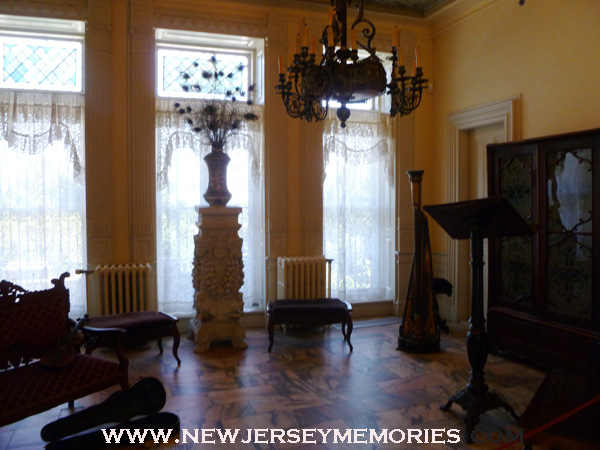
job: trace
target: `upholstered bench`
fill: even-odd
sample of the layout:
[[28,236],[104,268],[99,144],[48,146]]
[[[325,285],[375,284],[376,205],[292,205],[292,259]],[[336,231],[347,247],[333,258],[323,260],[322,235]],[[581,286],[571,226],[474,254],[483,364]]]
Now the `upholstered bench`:
[[[180,341],[180,334],[177,327],[178,318],[162,312],[148,311],[140,311],[138,312],[133,312],[93,317],[89,318],[84,327],[84,330],[94,330],[95,328],[124,329],[126,333],[121,336],[122,344],[141,344],[156,339],[161,354],[163,353],[162,338],[168,336],[173,336],[173,354],[179,365],[181,361],[177,354]],[[105,346],[111,344],[110,340],[102,339],[87,340],[86,347],[86,353],[89,354],[96,348]]]
[[352,352],[353,348],[350,339],[353,327],[351,315],[352,307],[350,303],[337,299],[326,298],[324,299],[312,299],[308,300],[290,299],[282,299],[269,303],[268,308],[268,321],[269,345],[268,350],[270,353],[274,342],[274,331],[275,325],[283,324],[288,325],[296,325],[312,327],[316,327],[334,324],[341,323],[343,335]]

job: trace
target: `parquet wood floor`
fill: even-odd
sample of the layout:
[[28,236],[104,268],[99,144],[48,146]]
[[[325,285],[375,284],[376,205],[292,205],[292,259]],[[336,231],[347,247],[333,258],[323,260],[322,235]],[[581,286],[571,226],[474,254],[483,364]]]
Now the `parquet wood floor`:
[[[333,429],[364,428],[370,429],[457,428],[465,433],[464,412],[457,404],[448,412],[441,411],[438,406],[465,386],[469,376],[465,339],[467,323],[451,324],[451,334],[442,334],[441,353],[413,354],[396,351],[399,324],[375,322],[357,323],[351,338],[355,349],[351,354],[339,329],[329,329],[277,331],[272,354],[267,352],[268,338],[266,329],[247,329],[247,349],[243,350],[217,344],[204,354],[194,354],[194,341],[183,338],[179,352],[182,362],[179,369],[171,353],[171,341],[166,339],[164,356],[159,356],[156,345],[130,350],[130,381],[140,376],[155,376],[163,382],[168,396],[164,410],[179,414],[182,427],[191,430],[197,428],[239,429],[244,436],[250,428],[308,429],[313,428]],[[490,354],[486,367],[486,379],[490,388],[511,404],[519,415],[523,412],[543,379],[545,373],[540,369]],[[467,446],[462,443],[408,444],[281,444],[180,444],[170,448],[187,449],[207,448],[300,449],[371,449],[387,448],[416,449],[495,449],[502,443],[483,442]],[[0,449],[42,449],[44,444],[39,435],[41,426],[71,412],[65,405],[0,429]],[[477,428],[483,441],[487,431],[517,431],[517,425],[505,410],[494,410],[485,414]],[[114,388],[76,401],[76,410],[94,404],[108,396]],[[511,449],[522,448],[514,444]]]

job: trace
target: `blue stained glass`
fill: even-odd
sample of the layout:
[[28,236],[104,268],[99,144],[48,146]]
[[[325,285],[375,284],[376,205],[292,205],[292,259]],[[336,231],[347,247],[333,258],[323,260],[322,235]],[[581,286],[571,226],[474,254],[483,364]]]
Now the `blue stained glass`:
[[82,91],[82,44],[77,41],[66,41],[42,39],[20,38],[0,36],[0,41],[4,50],[1,62],[2,80],[0,87],[9,88],[15,87],[27,89],[58,90],[77,92]]

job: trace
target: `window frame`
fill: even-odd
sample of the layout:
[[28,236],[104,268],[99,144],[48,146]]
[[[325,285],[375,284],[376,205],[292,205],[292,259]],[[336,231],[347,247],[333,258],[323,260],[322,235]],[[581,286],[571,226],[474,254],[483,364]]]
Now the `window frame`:
[[[253,92],[252,98],[254,106],[259,107],[264,104],[263,86],[264,82],[264,39],[177,30],[156,29],[155,42],[155,53],[156,57],[155,70],[157,70],[155,89],[157,104],[167,101],[177,102],[179,99],[182,103],[207,100],[195,95],[186,95],[182,92],[172,95],[161,95],[159,87],[163,83],[162,74],[158,73],[162,64],[159,60],[159,51],[165,49],[170,50],[195,51],[205,53],[213,51],[218,61],[220,54],[248,54],[248,60],[247,72],[248,78],[248,86],[254,85],[258,87]],[[260,255],[250,249],[248,253],[252,267],[256,266],[256,276],[250,278],[260,281],[245,282],[244,287],[250,288],[250,297],[244,295],[244,312],[254,311],[258,309],[263,310],[266,299],[266,294],[264,258],[265,243],[263,239],[260,243]],[[264,191],[265,187],[263,174],[259,174],[260,179],[254,193],[259,196],[248,195],[248,203],[243,208],[240,221],[244,222],[242,216],[246,213],[249,222],[260,216],[260,227],[255,227],[249,236],[259,232],[264,238],[265,222],[264,218],[265,198]],[[261,136],[259,145],[260,157],[259,163],[263,165],[264,151],[264,130],[261,125]],[[253,156],[248,155],[248,182],[253,183],[254,172],[251,167]],[[160,236],[157,231],[157,260],[163,256],[158,255],[160,244],[159,240]],[[159,229],[161,223],[158,216],[159,210],[158,206],[159,198],[157,193],[157,222]],[[254,242],[253,238],[246,238],[244,242]],[[256,205],[255,200],[260,197],[260,205]],[[206,166],[200,157],[201,168]],[[231,165],[229,173],[235,173]],[[160,145],[157,139],[157,152]],[[250,213],[250,207],[256,208]],[[199,193],[204,192],[201,186]],[[199,204],[204,205],[201,198]],[[245,268],[245,276],[249,275]],[[159,283],[159,290],[163,288]]]
[[[193,52],[194,50],[204,52],[214,52],[217,56],[217,60],[219,54],[243,54],[248,55],[248,63],[247,72],[248,76],[247,85],[264,86],[263,64],[264,60],[264,40],[256,38],[177,30],[157,28],[155,32],[155,52],[157,73],[155,91],[157,97],[164,98],[178,98],[185,99],[202,97],[192,93],[161,94],[159,87],[161,77],[159,80],[161,63],[159,57],[159,51],[165,50]],[[254,92],[253,103],[262,105],[265,99],[260,90]]]

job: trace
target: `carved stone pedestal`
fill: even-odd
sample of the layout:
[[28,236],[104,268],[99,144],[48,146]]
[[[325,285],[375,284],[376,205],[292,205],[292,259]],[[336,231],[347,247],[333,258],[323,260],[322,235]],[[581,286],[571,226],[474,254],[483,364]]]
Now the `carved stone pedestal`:
[[239,322],[243,312],[243,298],[240,289],[243,284],[242,240],[238,233],[241,226],[237,220],[242,208],[221,206],[197,207],[199,232],[195,237],[195,248],[193,269],[194,303],[197,315],[190,323],[196,342],[195,353],[203,352],[209,349],[211,342],[229,340],[236,348],[246,348],[245,337],[245,330]]

